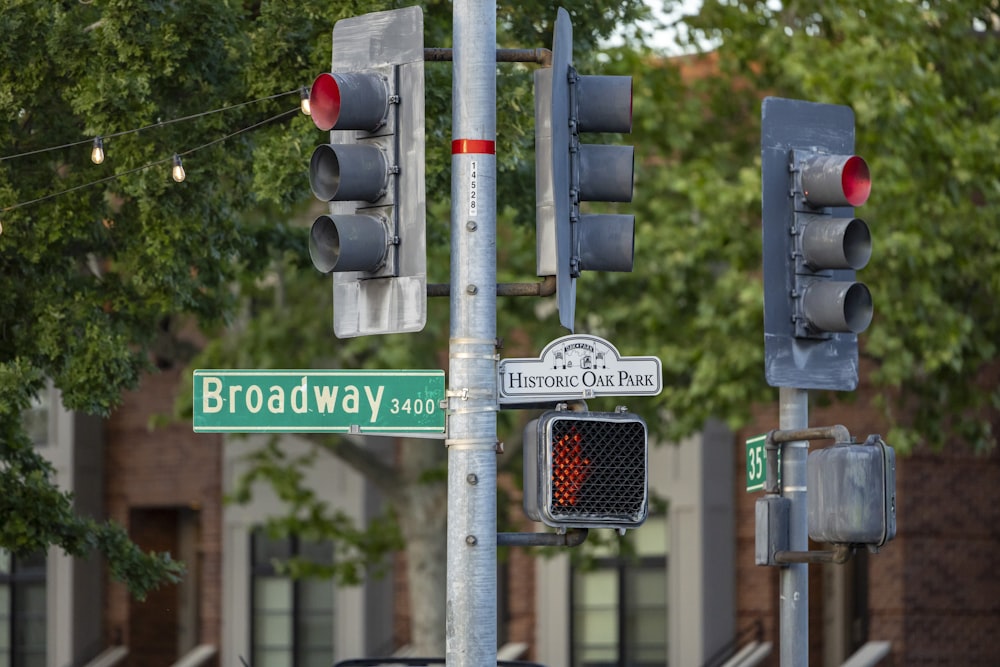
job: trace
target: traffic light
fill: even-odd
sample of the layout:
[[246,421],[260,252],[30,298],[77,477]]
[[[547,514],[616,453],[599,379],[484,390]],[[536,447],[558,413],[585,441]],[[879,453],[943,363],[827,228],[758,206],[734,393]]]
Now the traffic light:
[[810,452],[807,463],[808,503],[807,507],[808,533],[813,540],[837,544],[864,545],[876,550],[895,537],[896,530],[895,485],[895,451],[876,435],[872,435],[862,444],[839,443],[831,447]]
[[854,153],[854,114],[850,107],[768,97],[762,105],[762,204],[765,354],[765,375],[770,385],[808,389],[853,390],[858,384],[858,335],[871,323],[873,308],[869,287],[855,280],[855,271],[864,268],[871,255],[871,233],[865,221],[854,216],[854,207],[864,204],[870,195],[871,181],[868,164]]
[[320,74],[309,91],[311,117],[320,130],[331,130],[330,143],[315,148],[310,163],[310,187],[317,198],[330,203],[330,212],[315,219],[310,232],[309,253],[315,268],[324,273],[333,273],[334,331],[341,338],[372,334],[420,331],[426,322],[426,241],[423,19],[418,6],[338,20],[334,27],[331,72]]
[[581,202],[630,202],[633,196],[634,147],[581,143],[580,134],[590,132],[629,133],[632,125],[632,82],[630,76],[579,75],[572,63],[572,25],[566,9],[559,8],[554,30],[551,68],[541,68],[535,71],[537,272],[539,276],[555,275],[557,280],[557,300],[561,324],[572,332],[575,325],[575,281],[583,270],[632,271],[634,252],[634,216],[622,214],[581,214]]
[[611,528],[621,530],[638,527],[645,521],[648,512],[647,427],[642,418],[620,408],[615,412],[576,412],[565,410],[548,411],[525,427],[523,443],[524,467],[524,508],[528,518],[556,528]]

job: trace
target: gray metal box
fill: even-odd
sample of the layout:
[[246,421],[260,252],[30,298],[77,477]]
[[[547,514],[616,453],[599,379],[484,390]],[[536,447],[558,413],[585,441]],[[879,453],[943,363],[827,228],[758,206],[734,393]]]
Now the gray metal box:
[[755,565],[778,565],[774,558],[775,552],[788,550],[789,542],[789,514],[791,502],[788,498],[774,495],[769,495],[756,500],[755,511]]
[[896,529],[895,502],[895,451],[878,436],[869,436],[864,444],[838,444],[826,449],[814,451],[808,457],[808,531],[811,539],[828,543],[866,545],[877,548],[895,537]]

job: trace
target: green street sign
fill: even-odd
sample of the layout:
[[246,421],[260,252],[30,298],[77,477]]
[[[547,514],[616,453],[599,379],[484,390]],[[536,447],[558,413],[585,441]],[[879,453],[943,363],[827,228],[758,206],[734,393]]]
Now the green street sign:
[[445,433],[445,411],[442,405],[445,396],[444,370],[194,370],[193,423],[195,432],[323,433],[330,432],[440,438]]
[[[766,479],[766,454],[765,450],[766,434],[751,438],[746,441],[746,492],[764,490]],[[780,483],[780,468],[781,452],[779,448],[778,455],[778,483]]]

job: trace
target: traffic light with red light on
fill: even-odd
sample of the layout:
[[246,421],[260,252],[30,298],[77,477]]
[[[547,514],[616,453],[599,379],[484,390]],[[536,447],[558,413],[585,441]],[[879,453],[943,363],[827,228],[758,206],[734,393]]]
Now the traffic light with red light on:
[[615,412],[576,412],[565,410],[548,411],[528,424],[524,432],[524,508],[528,518],[556,528],[609,528],[621,530],[638,527],[645,521],[648,511],[647,428],[643,418],[620,409]]
[[333,274],[334,331],[341,338],[372,334],[420,331],[426,322],[426,282],[423,30],[422,11],[418,6],[343,19],[334,26],[331,72],[318,75],[309,93],[311,116],[318,129],[331,131],[329,144],[317,146],[310,161],[310,187],[317,198],[330,203],[330,214],[319,216],[311,226],[309,248],[311,260],[320,272]]
[[858,381],[857,335],[870,325],[874,306],[868,286],[855,280],[855,271],[866,267],[871,255],[871,233],[865,221],[855,217],[853,207],[863,205],[870,195],[871,181],[868,164],[854,153],[854,114],[850,107],[768,97],[762,105],[762,206],[765,348],[765,374],[769,384],[807,389],[854,390]]
[[579,75],[572,64],[572,26],[567,10],[559,8],[554,30],[551,68],[539,68],[535,73],[537,272],[539,276],[556,275],[557,300],[561,324],[572,332],[575,326],[576,279],[583,270],[631,272],[633,267],[634,251],[634,216],[623,214],[581,214],[581,202],[631,202],[633,192],[634,158],[632,146],[581,143],[581,133],[629,133],[632,125],[632,81],[630,76]]
[[831,332],[860,333],[866,329],[872,318],[872,304],[870,292],[865,285],[843,275],[829,280],[821,272],[831,270],[856,270],[866,267],[871,254],[871,237],[867,223],[852,215],[841,217],[813,211],[834,207],[860,206],[867,200],[870,189],[870,178],[867,164],[859,156],[821,155],[795,152],[793,159],[797,159],[801,196],[808,210],[795,212],[801,261],[805,270],[796,271],[801,289],[801,316],[796,318],[796,333],[803,337]]

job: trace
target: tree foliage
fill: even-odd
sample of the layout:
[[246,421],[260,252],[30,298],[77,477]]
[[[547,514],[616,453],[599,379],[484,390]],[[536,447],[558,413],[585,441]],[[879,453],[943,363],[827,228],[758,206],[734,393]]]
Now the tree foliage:
[[[10,0],[0,15],[0,272],[0,427],[2,450],[0,547],[20,549],[55,543],[73,554],[97,548],[139,595],[158,579],[178,575],[175,562],[138,552],[115,526],[89,523],[72,515],[71,498],[50,486],[50,471],[22,435],[21,413],[50,378],[68,408],[107,416],[150,367],[148,353],[166,318],[188,313],[215,336],[205,352],[206,365],[238,367],[443,367],[448,305],[434,302],[423,334],[336,341],[329,330],[329,285],[307,266],[305,240],[310,211],[305,164],[322,135],[296,109],[298,90],[329,65],[329,32],[337,19],[393,6],[384,2],[95,0],[91,2]],[[1000,324],[992,306],[1000,295],[1000,233],[996,225],[1000,195],[1000,70],[997,1],[709,1],[676,26],[688,51],[714,49],[706,59],[667,57],[639,45],[642,3],[573,3],[575,53],[582,70],[633,74],[635,98],[637,256],[635,274],[585,276],[579,281],[578,329],[610,337],[625,354],[656,354],[663,360],[665,392],[632,409],[665,415],[651,422],[672,438],[696,430],[711,415],[740,426],[754,404],[775,398],[763,381],[760,264],[759,107],[765,93],[851,105],[858,116],[858,150],[872,165],[876,189],[864,211],[875,236],[875,258],[863,274],[875,297],[877,319],[862,337],[864,359],[897,447],[961,439],[980,449],[995,444],[989,421],[1000,406],[995,367]],[[530,66],[498,66],[499,270],[502,280],[533,279],[532,115]],[[447,282],[451,67],[427,64],[429,279]],[[511,354],[530,354],[560,333],[550,301],[501,301],[497,327]],[[499,45],[523,48],[549,45],[557,2],[498,3]],[[450,47],[452,3],[424,2],[426,45]],[[316,445],[364,468],[361,448],[317,439]],[[432,484],[440,458],[417,462],[406,483]],[[88,162],[89,141],[103,135],[108,158],[101,166]],[[167,171],[173,154],[183,157],[187,181],[173,184]],[[621,48],[601,46],[623,25]]]
[[[142,554],[115,524],[96,524],[74,516],[71,497],[51,485],[52,470],[24,437],[20,416],[48,380],[59,390],[66,408],[106,416],[151,367],[149,353],[171,318],[189,314],[208,333],[229,325],[234,333],[205,354],[251,367],[410,365],[414,353],[431,350],[431,334],[440,334],[441,310],[424,343],[398,340],[378,345],[360,340],[334,347],[328,325],[329,291],[325,281],[305,271],[306,164],[322,134],[297,112],[299,89],[328,67],[330,29],[338,19],[394,6],[386,2],[319,2],[115,0],[37,2],[10,0],[0,16],[0,202],[0,270],[7,280],[0,296],[0,431],[3,435],[0,496],[5,498],[0,547],[21,551],[52,543],[75,555],[96,549],[108,557],[112,571],[141,596],[155,583],[178,577],[180,567],[164,555]],[[428,67],[428,117],[431,211],[439,217],[428,233],[440,256],[446,258],[448,176],[450,67]],[[516,176],[505,193],[530,214],[529,172],[523,169],[531,136],[530,103],[500,134],[508,148],[500,168]],[[550,34],[554,3],[516,4],[499,6],[500,36],[506,42]],[[592,43],[643,10],[635,0],[611,11],[595,6],[581,15],[581,40]],[[427,46],[450,46],[452,3],[425,3]],[[514,108],[531,94],[523,72],[502,82]],[[98,166],[89,161],[90,142],[102,136],[108,159]],[[169,179],[172,156],[181,156],[188,179],[179,185]]]
[[[772,402],[777,394],[762,382],[759,102],[765,94],[852,106],[857,118],[857,152],[867,158],[873,173],[873,195],[858,213],[869,221],[874,239],[873,260],[858,276],[871,287],[875,303],[875,322],[860,336],[864,393],[881,405],[892,444],[904,451],[921,444],[937,448],[956,441],[981,450],[996,445],[995,422],[1000,400],[996,376],[1000,321],[992,308],[1000,290],[997,216],[1000,211],[1000,101],[995,84],[1000,71],[1000,22],[997,2],[824,1],[809,0],[774,3],[715,0],[676,25],[682,47],[697,55],[654,62],[630,50],[617,55],[613,65],[635,76],[637,258],[635,273],[619,280],[596,276],[579,292],[602,312],[602,326],[644,353],[657,353],[663,359],[666,391],[655,403],[668,412],[667,433],[681,436],[714,415],[740,427],[754,403]],[[638,300],[614,299],[622,293],[636,293]]]

